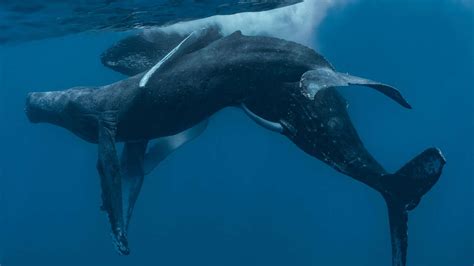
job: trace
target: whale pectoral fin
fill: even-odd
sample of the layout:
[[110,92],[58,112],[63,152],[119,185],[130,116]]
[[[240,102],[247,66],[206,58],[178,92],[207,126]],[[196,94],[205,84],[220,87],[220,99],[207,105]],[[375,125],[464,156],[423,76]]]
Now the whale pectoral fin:
[[132,212],[142,186],[144,178],[144,157],[148,141],[141,141],[139,142],[129,142],[125,143],[122,153],[121,159],[122,177],[122,201],[123,207],[122,211],[124,219],[124,228],[126,233],[127,233]]
[[358,85],[370,87],[382,93],[395,101],[404,107],[409,109],[413,108],[411,106],[402,95],[399,90],[391,86],[370,80],[354,76],[348,74],[340,73],[338,74],[350,85]]
[[174,135],[165,137],[159,138],[153,141],[145,155],[144,162],[144,173],[148,174],[163,160],[170,154],[175,150],[192,140],[199,136],[206,129],[208,122],[206,119],[198,124],[186,130]]
[[382,93],[406,108],[412,109],[410,105],[404,98],[398,90],[388,85],[343,73],[336,72],[328,68],[319,68],[317,69],[308,71],[304,73],[300,81],[300,86],[303,90],[303,92],[308,98],[313,99],[317,93],[320,90],[332,87],[357,85],[364,86],[372,88]]
[[143,76],[139,83],[139,87],[145,87],[150,79],[151,78],[165,68],[174,62],[178,58],[187,53],[193,50],[193,46],[202,42],[207,39],[214,40],[216,33],[216,29],[213,27],[209,27],[198,30],[192,32],[185,38],[174,48],[166,55]]
[[122,195],[122,181],[120,165],[115,146],[116,124],[116,113],[112,112],[106,112],[100,115],[98,124],[99,128],[98,137],[98,159],[97,168],[101,179],[102,197],[103,204],[102,209],[107,212],[113,235],[115,244],[119,253],[124,254],[128,254],[129,253],[126,233],[124,229]]
[[249,109],[248,108],[244,103],[243,104],[242,102],[241,107],[248,116],[254,121],[258,124],[267,129],[278,133],[283,133],[284,129],[282,125],[280,123],[274,122],[269,121],[257,115]]

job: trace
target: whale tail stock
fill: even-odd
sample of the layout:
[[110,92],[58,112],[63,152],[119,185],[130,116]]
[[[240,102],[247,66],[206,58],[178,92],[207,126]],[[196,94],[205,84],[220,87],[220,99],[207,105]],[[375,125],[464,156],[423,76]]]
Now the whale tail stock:
[[435,148],[429,148],[417,156],[406,164],[394,174],[385,175],[382,180],[382,191],[380,191],[384,197],[387,204],[392,246],[392,266],[406,266],[406,260],[408,237],[407,231],[408,215],[408,211],[412,210],[417,206],[420,201],[422,196],[428,192],[438,180],[446,161],[439,149]]

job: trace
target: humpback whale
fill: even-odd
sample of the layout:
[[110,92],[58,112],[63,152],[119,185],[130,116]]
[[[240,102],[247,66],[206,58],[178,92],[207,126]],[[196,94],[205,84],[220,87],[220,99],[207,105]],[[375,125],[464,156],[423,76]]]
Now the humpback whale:
[[[414,209],[422,198],[438,180],[446,161],[438,148],[429,148],[422,152],[394,173],[387,172],[365,148],[350,120],[347,110],[347,103],[337,91],[337,87],[348,87],[359,90],[362,86],[377,90],[405,108],[412,108],[398,90],[389,85],[339,72],[322,56],[311,49],[299,44],[276,38],[260,36],[244,36],[238,31],[225,37],[216,35],[215,29],[210,28],[192,32],[183,38],[151,67],[145,71],[109,85],[97,87],[76,87],[62,91],[32,92],[27,95],[25,113],[32,123],[50,123],[64,128],[88,142],[97,144],[98,152],[97,169],[101,180],[102,198],[102,209],[107,213],[115,245],[120,254],[129,254],[127,228],[145,175],[151,171],[170,153],[199,135],[205,129],[207,119],[223,108],[233,106],[241,108],[258,124],[287,138],[303,151],[327,164],[336,170],[365,184],[379,192],[387,204],[392,248],[392,266],[406,266],[408,212]],[[124,143],[124,150],[119,155],[116,146],[120,142]],[[128,67],[129,72],[134,72],[133,67]],[[168,41],[164,35],[163,44]]]

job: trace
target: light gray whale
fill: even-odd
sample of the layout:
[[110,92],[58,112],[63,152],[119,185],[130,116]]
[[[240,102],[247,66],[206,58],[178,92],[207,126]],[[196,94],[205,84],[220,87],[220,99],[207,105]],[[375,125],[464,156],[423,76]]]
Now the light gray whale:
[[[214,28],[194,32],[182,39],[149,70],[112,84],[100,87],[78,87],[62,91],[30,93],[27,97],[25,112],[32,123],[44,122],[54,124],[67,129],[86,141],[98,144],[98,160],[97,167],[101,180],[103,208],[108,215],[117,249],[122,254],[128,254],[127,230],[130,218],[145,175],[155,168],[166,155],[197,136],[205,129],[207,118],[225,107],[234,106],[240,107],[261,126],[285,136],[305,152],[324,162],[336,170],[365,184],[379,192],[387,203],[392,243],[392,266],[406,265],[408,212],[418,205],[422,196],[436,183],[441,174],[445,160],[437,148],[428,148],[394,173],[388,173],[366,150],[349,118],[346,102],[335,88],[348,85],[354,90],[363,86],[377,90],[405,108],[411,108],[399,91],[388,85],[336,71],[328,61],[312,49],[296,43],[270,37],[254,36],[244,36],[239,31],[225,37],[217,36]],[[122,155],[117,154],[117,142],[125,142]]]

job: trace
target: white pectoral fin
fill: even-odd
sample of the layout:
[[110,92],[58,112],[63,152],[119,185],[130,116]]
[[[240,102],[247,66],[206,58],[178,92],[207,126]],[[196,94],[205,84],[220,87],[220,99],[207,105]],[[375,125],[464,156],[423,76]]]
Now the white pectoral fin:
[[165,137],[159,138],[155,140],[150,144],[147,152],[144,159],[144,173],[149,174],[153,169],[159,165],[159,163],[175,150],[192,140],[199,136],[203,132],[207,126],[208,121],[206,119],[200,123],[186,130],[174,135]]
[[305,72],[301,78],[300,82],[300,86],[303,92],[308,98],[313,99],[319,91],[327,88],[336,87],[356,85],[368,87],[372,88],[382,93],[406,108],[412,108],[397,89],[391,86],[367,79],[361,78],[344,73],[340,73],[328,68],[319,68]]
[[248,108],[244,103],[243,104],[242,102],[241,107],[248,116],[254,121],[258,124],[267,129],[278,133],[283,133],[284,129],[282,125],[280,123],[269,121],[257,115],[249,109]]
[[202,36],[204,29],[200,31],[193,31],[165,56],[155,65],[147,72],[145,74],[142,78],[139,83],[139,87],[141,88],[146,86],[150,78],[154,75],[158,73],[160,69],[162,69],[167,65],[171,64],[175,60],[187,52],[188,48],[193,44],[197,42]]
[[147,72],[145,74],[140,81],[139,86],[140,87],[145,87],[147,84],[149,80],[157,71],[159,69],[165,67],[163,66],[172,62],[172,61],[184,53],[185,48],[191,44],[196,39],[192,37],[197,33],[193,32],[192,32],[165,56],[155,65]]

